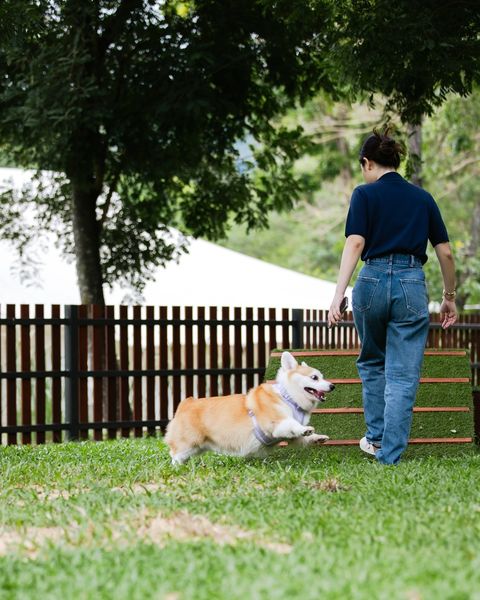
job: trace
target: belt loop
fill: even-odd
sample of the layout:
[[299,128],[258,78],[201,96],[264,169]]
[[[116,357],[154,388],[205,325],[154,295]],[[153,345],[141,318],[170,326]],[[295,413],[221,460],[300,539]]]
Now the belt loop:
[[415,257],[414,255],[410,255],[410,267],[413,268],[415,263]]
[[389,266],[392,266],[393,262],[393,254],[390,254],[389,257]]
[[366,262],[367,266],[368,265],[370,264],[370,260],[368,257],[365,262]]

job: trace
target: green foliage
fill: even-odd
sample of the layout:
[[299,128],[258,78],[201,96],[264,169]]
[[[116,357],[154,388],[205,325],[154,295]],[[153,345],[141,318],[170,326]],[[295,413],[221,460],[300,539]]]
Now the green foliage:
[[[325,29],[329,3],[280,2],[199,0],[195,2],[102,0],[95,3],[69,0],[39,1],[26,15],[21,34],[0,45],[0,65],[4,74],[0,82],[0,135],[5,149],[18,166],[30,166],[63,174],[63,181],[42,188],[42,192],[15,197],[23,213],[28,206],[50,215],[37,221],[38,227],[54,223],[60,246],[74,251],[72,213],[68,208],[74,186],[96,201],[103,280],[107,283],[128,282],[140,289],[154,267],[176,257],[186,246],[172,242],[168,228],[178,227],[185,233],[216,240],[224,236],[231,219],[250,228],[266,226],[268,211],[290,209],[298,198],[300,186],[291,167],[303,148],[300,130],[274,127],[274,119],[297,99],[303,100],[320,87],[331,87],[319,62],[328,42],[319,34]],[[242,163],[237,141],[246,140],[252,145],[252,158],[239,169]],[[7,4],[9,14],[29,8],[29,1]],[[14,200],[12,194],[4,194],[4,205]],[[24,223],[22,236],[28,237],[29,227]]]
[[[436,199],[442,211],[449,233],[456,260],[458,297],[459,305],[469,304],[480,305],[480,202],[479,198],[480,164],[479,160],[480,146],[477,130],[480,117],[480,88],[476,87],[468,98],[451,97],[437,112],[434,118],[427,120],[424,129],[423,170],[426,186]],[[435,298],[441,298],[442,281],[435,263],[434,252],[430,249],[431,260],[426,264],[430,283],[430,294]]]
[[448,0],[426,0],[420,3],[409,0],[399,0],[393,3],[388,0],[351,0],[335,3],[337,28],[329,59],[346,87],[356,94],[370,95],[370,102],[374,100],[373,94],[379,93],[388,99],[387,108],[400,115],[403,122],[418,124],[424,115],[432,115],[435,109],[445,101],[450,92],[466,97],[471,91],[473,82],[479,81],[480,67],[480,13],[477,0],[469,0],[454,5]]
[[274,214],[270,217],[270,229],[256,233],[254,240],[245,236],[245,229],[240,226],[233,226],[225,245],[230,248],[285,267],[318,277],[335,280],[337,275],[344,241],[344,224],[351,192],[354,186],[362,182],[357,159],[362,137],[381,119],[380,113],[365,110],[361,105],[351,106],[345,103],[335,103],[326,95],[319,95],[302,106],[290,111],[282,121],[289,127],[301,127],[305,133],[304,154],[294,164],[295,173],[302,186],[301,195],[302,202],[297,204],[294,211],[286,215]]

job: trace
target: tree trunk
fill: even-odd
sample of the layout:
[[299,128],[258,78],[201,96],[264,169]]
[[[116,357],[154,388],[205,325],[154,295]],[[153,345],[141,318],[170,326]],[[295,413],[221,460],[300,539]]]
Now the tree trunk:
[[105,305],[100,257],[100,248],[99,227],[96,216],[96,203],[98,195],[93,185],[72,178],[72,222],[75,245],[77,277],[82,304],[94,304]]
[[408,152],[409,158],[408,171],[408,175],[412,183],[421,187],[423,181],[422,176],[422,126],[421,122],[418,124],[407,124],[408,144]]

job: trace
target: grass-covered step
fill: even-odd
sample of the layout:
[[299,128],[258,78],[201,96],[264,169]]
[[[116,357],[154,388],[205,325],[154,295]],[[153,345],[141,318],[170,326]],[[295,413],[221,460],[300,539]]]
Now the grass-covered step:
[[[416,406],[425,407],[437,407],[450,406],[467,407],[472,409],[472,397],[470,384],[457,383],[433,384],[429,384],[425,383],[420,385],[418,389],[416,401]],[[361,384],[337,384],[335,390],[327,395],[325,402],[318,406],[321,409],[346,407],[350,408],[362,407],[362,388]]]
[[[471,413],[462,412],[446,413],[424,413],[414,412],[410,438],[471,438],[473,434],[473,425]],[[359,439],[365,435],[365,423],[363,413],[354,413],[352,414],[317,414],[312,416],[311,423],[319,433],[328,435],[332,439]]]
[[[326,379],[359,378],[356,366],[356,360],[358,356],[358,351],[312,350],[294,349],[289,351],[295,355],[298,362],[304,361],[309,365],[320,370]],[[471,375],[470,365],[466,351],[456,349],[440,351],[426,348],[421,375],[422,378],[457,378],[469,379]],[[276,373],[280,367],[281,349],[276,349],[271,352],[270,360],[265,373],[265,380],[275,379]]]

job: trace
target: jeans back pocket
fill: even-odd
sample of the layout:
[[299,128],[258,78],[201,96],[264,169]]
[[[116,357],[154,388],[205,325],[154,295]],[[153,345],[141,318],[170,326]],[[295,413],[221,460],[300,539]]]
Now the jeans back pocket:
[[420,279],[400,279],[400,281],[403,291],[407,308],[409,310],[420,316],[428,315],[428,295],[425,281]]
[[361,312],[367,311],[371,306],[377,286],[380,280],[376,278],[358,275],[355,285],[352,292],[352,302],[353,308]]

